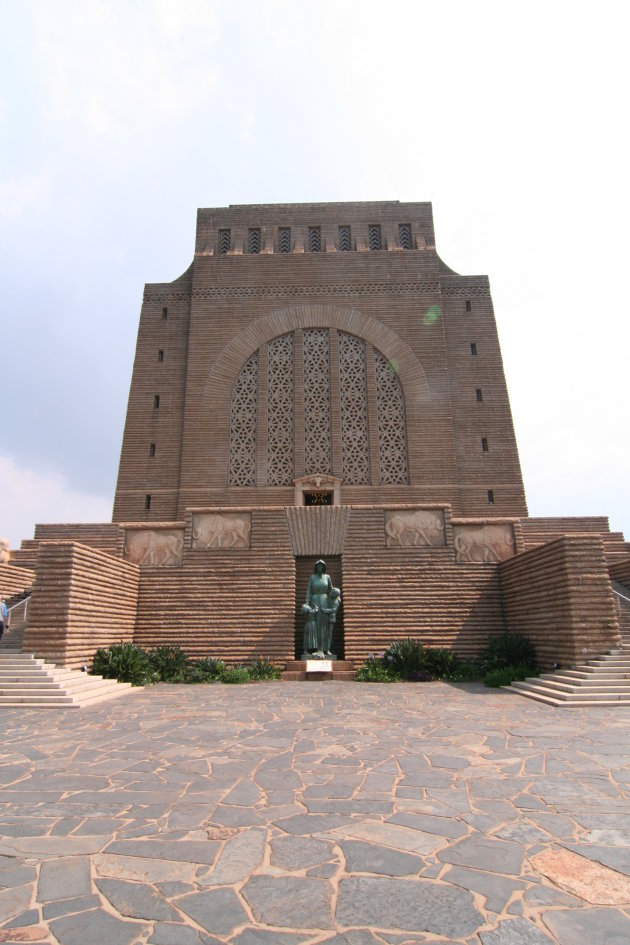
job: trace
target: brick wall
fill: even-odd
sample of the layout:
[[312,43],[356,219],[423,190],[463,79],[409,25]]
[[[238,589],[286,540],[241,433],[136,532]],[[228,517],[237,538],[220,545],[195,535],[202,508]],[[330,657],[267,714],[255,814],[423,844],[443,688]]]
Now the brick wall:
[[540,664],[545,669],[552,668],[555,660],[562,666],[574,665],[589,657],[616,647],[619,642],[619,627],[601,539],[598,535],[574,535],[561,538],[502,562],[499,569],[503,594],[506,624],[509,631],[526,634],[535,644]]
[[77,668],[90,663],[96,649],[116,642],[132,640],[136,616],[139,569],[134,565],[73,541],[57,541],[40,543],[35,580],[27,617],[27,625],[22,648],[59,665]]
[[252,548],[246,549],[199,551],[191,550],[189,528],[182,566],[172,568],[141,567],[135,642],[146,648],[164,644],[178,644],[194,657],[211,656],[232,663],[249,662],[261,654],[281,661],[294,656],[294,606],[295,564],[283,510],[253,510],[252,514]]
[[609,572],[612,579],[630,588],[630,556],[618,559],[609,564]]
[[474,656],[485,646],[488,636],[505,630],[497,564],[469,565],[456,563],[452,543],[443,548],[383,548],[383,510],[361,511],[353,511],[343,556],[345,657],[360,663],[372,652],[381,652],[394,640],[409,636],[418,639],[425,645],[451,647],[461,656]]
[[32,586],[34,578],[34,571],[26,568],[19,567],[15,567],[10,564],[0,564],[0,595],[6,599],[12,595],[23,591]]
[[522,518],[521,524],[524,546],[524,550],[535,548],[552,541],[564,535],[577,534],[589,534],[598,535],[602,538],[606,559],[610,562],[629,556],[630,548],[622,533],[618,532],[610,533],[608,517],[596,516],[594,517],[544,517]]
[[[397,368],[405,399],[410,481],[407,487],[373,484],[344,490],[344,503],[447,502],[459,515],[524,515],[526,506],[488,281],[486,276],[458,276],[437,257],[430,203],[402,204],[395,202],[245,206],[199,210],[194,261],[191,269],[173,283],[149,285],[145,288],[113,516],[114,521],[162,521],[183,517],[187,507],[213,505],[292,504],[293,488],[265,487],[264,462],[258,462],[259,484],[249,488],[227,487],[230,399],[236,378],[251,353],[277,335],[315,325],[365,338]],[[367,251],[368,226],[379,223],[383,238],[381,251]],[[352,226],[352,252],[338,252],[338,225]],[[278,253],[278,226],[291,226],[292,248],[289,254]],[[261,227],[261,254],[247,254],[248,227]],[[321,226],[322,252],[307,252],[308,226]],[[225,226],[233,231],[230,253],[218,256],[218,231]],[[398,224],[411,224],[413,249],[401,250]],[[296,477],[302,474],[299,466],[301,425],[295,422]],[[333,444],[333,475],[340,475],[340,451]],[[483,403],[476,401],[476,388],[483,389]],[[487,437],[489,449],[482,452],[481,437]],[[151,494],[151,508],[145,509],[145,495]],[[160,395],[160,408],[154,408],[154,395]],[[494,491],[494,504],[488,502],[488,489]],[[476,343],[478,354],[471,355],[470,343]],[[261,394],[260,416],[267,407]]]

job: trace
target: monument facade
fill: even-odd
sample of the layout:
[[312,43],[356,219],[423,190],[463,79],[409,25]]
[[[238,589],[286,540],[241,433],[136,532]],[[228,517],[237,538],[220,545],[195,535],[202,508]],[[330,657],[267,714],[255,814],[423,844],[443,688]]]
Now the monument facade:
[[[86,664],[97,646],[121,637],[148,646],[176,642],[193,655],[211,655],[235,664],[263,656],[290,661],[309,651],[357,662],[406,635],[473,656],[492,634],[516,628],[535,639],[543,665],[566,664],[617,644],[620,630],[610,581],[628,573],[629,549],[622,535],[609,533],[607,518],[529,519],[487,276],[455,274],[437,254],[430,203],[371,203],[258,205],[198,210],[193,263],[178,280],[145,286],[112,521],[102,525],[42,525],[0,571],[0,583],[14,588],[17,570],[33,585],[24,646],[65,666]],[[305,591],[323,558],[334,594],[304,614]]]

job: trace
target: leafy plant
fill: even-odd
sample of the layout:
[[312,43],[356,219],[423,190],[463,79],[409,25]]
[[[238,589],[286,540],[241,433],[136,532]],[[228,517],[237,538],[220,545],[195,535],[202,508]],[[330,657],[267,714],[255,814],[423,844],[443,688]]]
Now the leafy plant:
[[151,650],[148,655],[151,666],[158,675],[159,679],[164,682],[179,681],[185,674],[189,659],[186,653],[179,646],[165,645],[161,645]]
[[407,678],[413,676],[424,668],[425,658],[425,649],[420,641],[409,638],[393,642],[384,654],[383,660],[389,664],[399,678]]
[[355,680],[361,682],[379,682],[390,683],[394,682],[399,678],[390,665],[382,659],[370,654],[367,659],[356,672]]
[[259,656],[249,668],[249,675],[252,680],[262,680],[277,679],[281,677],[282,673],[281,667],[274,664],[267,658]]
[[142,648],[131,643],[122,642],[105,648],[100,648],[95,652],[91,673],[110,679],[116,679],[120,682],[128,682],[135,686],[143,686],[157,681],[158,677],[149,660],[148,654]]
[[522,663],[517,665],[511,665],[491,670],[484,675],[484,684],[489,687],[494,688],[498,688],[504,686],[509,686],[514,680],[523,680],[533,675],[538,675],[527,663]]
[[173,681],[192,684],[199,683],[203,683],[216,682],[224,671],[226,667],[223,661],[213,659],[209,657],[206,657],[195,660],[190,660],[182,677]]
[[523,664],[532,669],[536,668],[537,663],[535,647],[528,637],[519,633],[505,633],[497,636],[489,637],[487,645],[481,657],[483,667],[486,672],[507,667],[514,667]]
[[439,679],[449,677],[455,670],[459,662],[458,658],[452,650],[442,647],[425,649],[425,657],[423,667],[424,671],[428,672],[433,678]]
[[236,666],[232,667],[229,667],[223,670],[219,677],[219,681],[228,684],[242,684],[248,682],[250,679],[250,674],[248,668],[241,666]]
[[445,678],[452,682],[460,682],[477,681],[482,679],[484,675],[481,665],[478,660],[468,659],[457,661],[453,669],[447,674]]

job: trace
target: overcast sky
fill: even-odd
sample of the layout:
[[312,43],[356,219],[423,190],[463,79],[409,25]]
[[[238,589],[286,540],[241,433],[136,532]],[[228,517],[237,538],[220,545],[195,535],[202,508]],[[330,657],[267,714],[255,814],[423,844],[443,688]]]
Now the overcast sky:
[[0,530],[15,546],[32,535],[35,522],[110,520],[144,282],[171,281],[188,267],[194,250],[195,208],[241,203],[361,200],[433,201],[438,253],[457,273],[489,275],[528,500],[530,515],[610,515],[611,528],[630,536],[630,432],[628,427],[629,289],[624,280],[630,257],[628,118],[630,5],[626,2],[565,0],[514,2],[295,0],[100,0],[0,0],[0,345],[2,392],[0,407]]

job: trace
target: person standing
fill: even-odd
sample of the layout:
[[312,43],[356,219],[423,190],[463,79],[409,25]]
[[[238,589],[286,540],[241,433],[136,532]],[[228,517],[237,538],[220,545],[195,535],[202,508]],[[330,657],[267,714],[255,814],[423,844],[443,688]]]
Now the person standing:
[[4,597],[0,597],[0,640],[2,639],[3,633],[7,622],[8,616],[7,608]]

